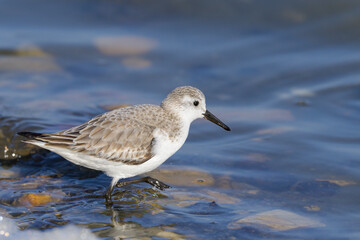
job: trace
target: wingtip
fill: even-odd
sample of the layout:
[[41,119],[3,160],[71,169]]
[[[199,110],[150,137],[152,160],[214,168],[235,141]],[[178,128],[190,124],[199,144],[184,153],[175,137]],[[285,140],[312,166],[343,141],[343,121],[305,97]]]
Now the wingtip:
[[40,133],[28,132],[18,132],[17,134],[21,136],[25,137],[29,139],[33,139],[37,137],[43,136],[44,135]]

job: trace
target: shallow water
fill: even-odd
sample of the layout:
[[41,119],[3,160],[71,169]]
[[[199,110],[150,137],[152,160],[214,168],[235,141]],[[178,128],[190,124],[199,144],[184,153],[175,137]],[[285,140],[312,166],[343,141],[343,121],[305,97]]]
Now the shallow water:
[[[161,1],[156,3],[143,1],[64,1],[53,3],[46,1],[4,1],[0,10],[0,156],[0,215],[15,220],[18,227],[23,231],[51,229],[73,224],[90,229],[99,239],[139,238],[174,239],[360,239],[360,213],[359,135],[360,105],[360,31],[360,3],[356,1],[260,1]],[[15,132],[26,131],[54,132],[79,124],[119,104],[160,103],[169,91],[180,85],[190,85],[200,88],[206,95],[208,109],[231,127],[232,131],[228,132],[204,120],[197,120],[192,125],[188,139],[183,147],[152,175],[173,186],[170,190],[158,191],[145,184],[139,184],[117,189],[114,195],[115,205],[107,209],[102,196],[111,179],[101,173],[76,166],[53,153],[22,144]]]

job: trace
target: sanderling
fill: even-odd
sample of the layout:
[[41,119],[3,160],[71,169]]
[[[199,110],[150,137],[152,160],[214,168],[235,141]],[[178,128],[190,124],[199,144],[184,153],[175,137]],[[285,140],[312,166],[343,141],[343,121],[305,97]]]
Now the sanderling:
[[102,171],[113,179],[105,195],[106,203],[111,203],[111,196],[114,186],[119,187],[135,183],[146,182],[161,190],[170,187],[156,179],[149,177],[117,183],[121,179],[128,178],[148,172],[158,167],[178,150],[184,143],[188,135],[191,122],[199,118],[204,118],[220,126],[229,132],[231,129],[206,109],[205,96],[199,89],[189,86],[175,88],[164,100],[160,106],[147,104],[130,106],[113,110],[97,116],[85,123],[57,133],[49,134],[26,132],[19,132],[18,134],[27,138],[24,142],[36,145],[54,152],[60,155],[71,162],[92,169]]

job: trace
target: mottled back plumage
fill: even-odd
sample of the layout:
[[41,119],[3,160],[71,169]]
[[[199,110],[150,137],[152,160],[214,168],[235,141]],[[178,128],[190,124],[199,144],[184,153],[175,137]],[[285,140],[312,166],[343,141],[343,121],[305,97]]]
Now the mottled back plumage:
[[138,105],[117,109],[100,115],[81,125],[53,134],[44,134],[35,137],[36,140],[45,142],[45,146],[72,149],[72,150],[112,161],[133,165],[140,164],[148,160],[153,156],[152,147],[155,142],[153,133],[156,128],[167,130],[172,129],[169,132],[169,138],[176,138],[178,130],[178,120],[175,116],[171,116],[159,106],[153,105]]

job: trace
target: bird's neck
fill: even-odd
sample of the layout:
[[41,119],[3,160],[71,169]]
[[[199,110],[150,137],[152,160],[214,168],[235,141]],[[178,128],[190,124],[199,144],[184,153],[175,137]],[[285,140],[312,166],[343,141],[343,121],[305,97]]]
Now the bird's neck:
[[176,142],[185,142],[186,139],[188,135],[191,122],[188,118],[183,118],[183,116],[179,114],[175,113],[168,113],[170,114],[173,121],[171,124],[171,129],[169,132],[169,138]]

